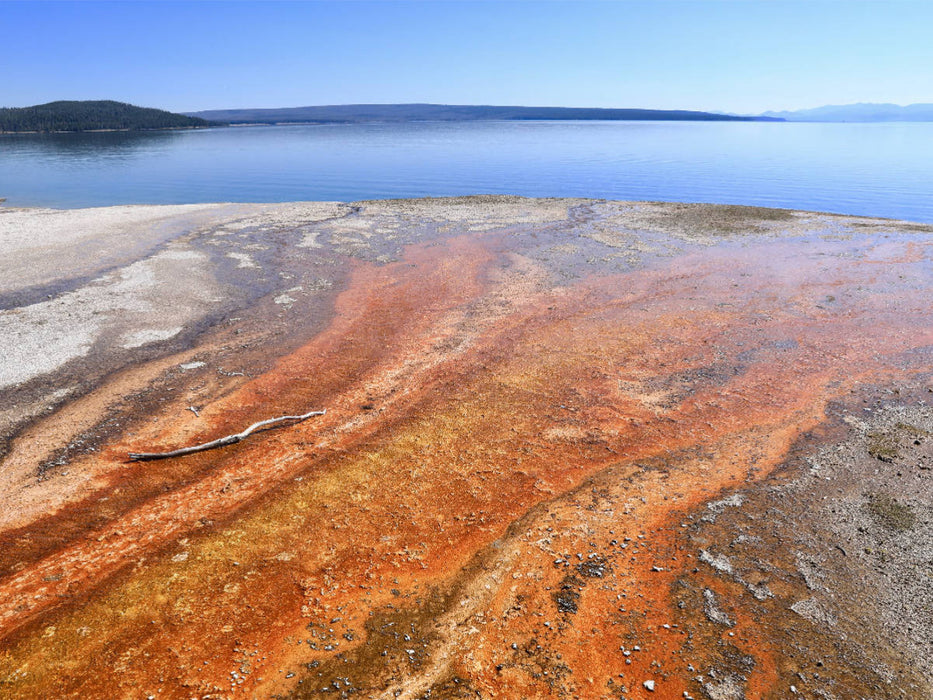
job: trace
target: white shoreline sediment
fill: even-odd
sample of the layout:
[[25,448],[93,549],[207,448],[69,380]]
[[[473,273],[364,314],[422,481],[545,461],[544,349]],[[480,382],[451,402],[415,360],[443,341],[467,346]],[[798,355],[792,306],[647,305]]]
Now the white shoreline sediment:
[[[107,335],[113,347],[128,349],[173,337],[223,301],[226,281],[216,262],[184,240],[187,233],[205,234],[238,268],[259,276],[265,273],[252,245],[237,249],[231,239],[249,230],[298,232],[301,237],[296,244],[310,255],[328,239],[338,252],[353,255],[376,239],[394,240],[408,228],[426,223],[473,232],[568,221],[571,207],[584,205],[612,224],[612,232],[596,229],[584,234],[615,249],[627,247],[636,252],[647,246],[640,235],[658,233],[704,243],[730,229],[737,211],[739,223],[757,231],[848,227],[852,225],[880,227],[906,223],[881,220],[754,208],[573,199],[530,199],[508,195],[357,202],[296,202],[277,204],[241,204],[133,205],[69,210],[0,208],[0,297],[38,288],[53,292],[12,308],[0,309],[0,388],[6,388],[49,373],[87,352]],[[287,299],[280,291],[277,302]],[[363,209],[359,217],[349,215]]]
[[41,209],[0,209],[0,248],[4,252],[0,262],[0,294],[28,287],[53,283],[59,280],[95,275],[106,269],[138,260],[148,249],[173,238],[232,207],[225,204],[203,205],[138,205],[69,210]]

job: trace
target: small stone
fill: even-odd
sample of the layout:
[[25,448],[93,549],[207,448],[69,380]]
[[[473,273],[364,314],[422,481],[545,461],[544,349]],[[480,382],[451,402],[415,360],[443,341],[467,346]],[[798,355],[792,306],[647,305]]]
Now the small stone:
[[655,681],[651,680],[648,680],[643,683],[644,688],[650,692],[654,692],[655,688]]

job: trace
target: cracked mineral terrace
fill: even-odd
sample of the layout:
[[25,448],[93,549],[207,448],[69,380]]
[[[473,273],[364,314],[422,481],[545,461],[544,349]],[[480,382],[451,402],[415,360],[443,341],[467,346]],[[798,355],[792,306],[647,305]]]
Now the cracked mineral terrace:
[[[913,223],[733,206],[475,197],[352,203],[226,204],[60,211],[0,209],[0,675],[1,698],[538,698],[933,698],[933,396],[933,228]],[[164,452],[239,432],[257,421],[321,409],[327,413],[219,449],[153,462],[130,462],[129,452]]]

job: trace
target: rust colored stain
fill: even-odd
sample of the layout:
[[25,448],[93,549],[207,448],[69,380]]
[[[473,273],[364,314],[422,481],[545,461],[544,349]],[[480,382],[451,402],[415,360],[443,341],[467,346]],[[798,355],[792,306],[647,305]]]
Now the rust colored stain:
[[[823,422],[827,404],[866,384],[884,384],[928,370],[923,350],[933,345],[929,244],[895,237],[842,241],[760,239],[699,249],[629,273],[593,273],[561,286],[505,236],[477,235],[410,247],[399,263],[358,265],[337,300],[332,325],[258,377],[217,389],[215,398],[193,422],[183,396],[131,421],[119,436],[69,468],[95,475],[94,488],[37,521],[41,541],[3,549],[0,562],[0,697],[343,697],[620,697],[648,697],[643,681],[656,681],[655,698],[691,693],[691,659],[703,659],[703,644],[727,644],[751,658],[746,691],[754,698],[775,692],[781,661],[767,629],[740,609],[718,639],[693,637],[690,618],[675,608],[677,581],[705,565],[684,547],[681,524],[686,515],[729,488],[763,479],[785,460],[791,445]],[[258,435],[234,447],[161,463],[125,463],[131,449],[169,449],[235,432],[257,419],[325,407],[326,417]],[[25,524],[5,541],[30,538]]]

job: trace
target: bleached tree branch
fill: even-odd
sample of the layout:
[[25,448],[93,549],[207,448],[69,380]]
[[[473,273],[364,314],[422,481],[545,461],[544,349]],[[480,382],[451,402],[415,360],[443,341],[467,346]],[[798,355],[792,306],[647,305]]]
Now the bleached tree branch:
[[166,452],[135,452],[129,453],[129,459],[133,461],[143,461],[169,458],[181,456],[212,449],[236,443],[246,438],[259,429],[287,421],[300,422],[312,417],[325,415],[326,409],[293,416],[282,416],[265,420],[252,424],[242,432],[226,436],[210,442]]

